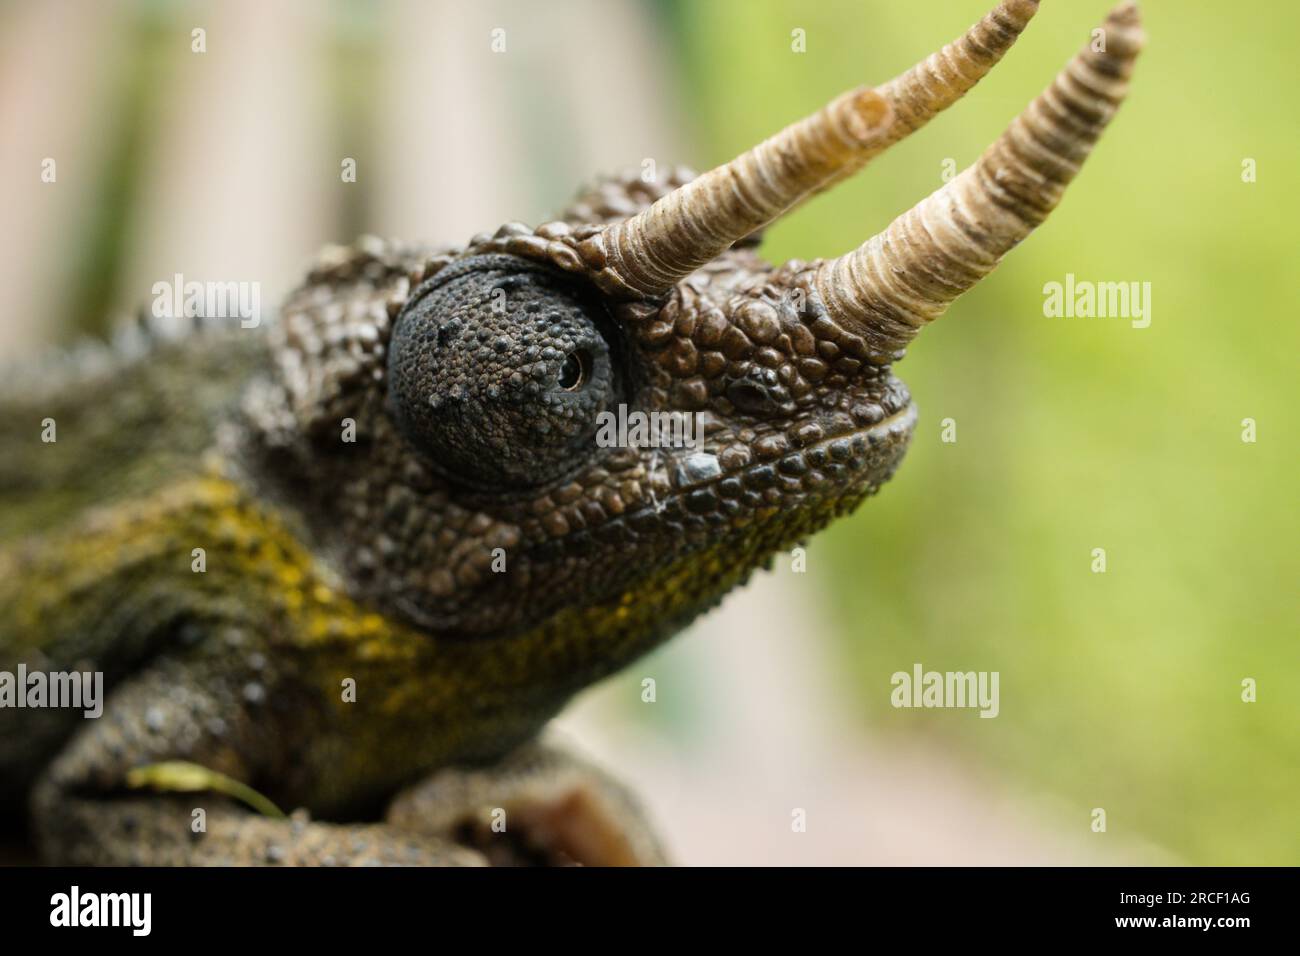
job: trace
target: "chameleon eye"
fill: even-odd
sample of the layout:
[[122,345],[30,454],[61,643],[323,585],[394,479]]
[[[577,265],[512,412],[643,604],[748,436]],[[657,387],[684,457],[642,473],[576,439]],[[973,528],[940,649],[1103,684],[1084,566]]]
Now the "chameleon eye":
[[573,391],[582,387],[586,382],[588,374],[587,370],[590,360],[585,351],[577,350],[567,355],[559,373],[558,383],[561,388],[567,391]]
[[606,336],[610,328],[602,306],[562,277],[540,265],[503,254],[472,257],[447,267],[415,291],[396,321],[388,356],[389,410],[403,435],[447,478],[486,489],[537,486],[557,479],[582,466],[594,451],[597,416],[616,402],[616,379]]

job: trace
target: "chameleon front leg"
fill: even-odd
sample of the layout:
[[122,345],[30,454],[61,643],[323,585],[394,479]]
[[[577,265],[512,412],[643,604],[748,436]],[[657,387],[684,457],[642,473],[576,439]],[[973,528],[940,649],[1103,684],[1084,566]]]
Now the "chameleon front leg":
[[274,736],[261,731],[248,710],[232,703],[249,694],[246,687],[196,667],[164,660],[116,691],[100,717],[77,734],[35,787],[32,800],[33,828],[43,857],[50,863],[77,865],[483,865],[485,857],[434,834],[404,831],[387,824],[334,824],[309,821],[300,814],[278,818],[248,808],[230,797],[210,790],[187,793],[141,790],[140,784],[187,790],[205,772],[214,782],[251,780],[257,766],[273,766]]
[[543,740],[522,746],[495,763],[480,767],[450,767],[436,772],[397,796],[385,819],[405,831],[426,833],[475,848],[495,865],[558,865],[575,864],[611,866],[664,865],[667,861],[661,845],[638,802],[624,786],[594,766]]

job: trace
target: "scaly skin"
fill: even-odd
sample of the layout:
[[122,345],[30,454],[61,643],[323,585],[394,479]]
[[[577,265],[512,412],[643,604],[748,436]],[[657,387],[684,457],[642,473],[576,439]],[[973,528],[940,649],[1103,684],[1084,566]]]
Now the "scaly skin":
[[[396,435],[366,368],[353,392],[331,385],[334,406],[315,396],[301,406],[316,418],[294,420],[285,376],[267,372],[302,323],[318,331],[336,311],[378,320],[359,338],[384,335],[387,289],[345,278],[381,264],[394,275],[413,261],[370,242],[316,273],[291,301],[278,331],[199,332],[184,342],[163,344],[102,378],[126,390],[141,375],[166,382],[180,408],[197,379],[194,355],[225,371],[226,398],[209,400],[209,438],[138,474],[130,436],[153,425],[150,444],[176,449],[170,428],[188,428],[152,401],[129,421],[118,407],[80,400],[95,387],[60,382],[56,394],[80,414],[68,419],[33,395],[2,416],[7,423],[56,419],[59,441],[47,446],[32,428],[7,444],[22,453],[6,464],[5,507],[19,520],[41,496],[22,478],[44,467],[42,483],[67,481],[81,434],[123,435],[93,475],[96,485],[123,489],[100,505],[58,511],[62,519],[42,533],[11,534],[3,549],[0,638],[4,667],[102,669],[115,694],[106,716],[67,740],[82,722],[79,712],[0,710],[1,738],[29,743],[1,748],[6,780],[24,790],[61,750],[36,801],[67,828],[65,791],[87,785],[112,793],[130,768],[163,760],[186,759],[248,783],[278,803],[328,819],[372,818],[395,791],[439,767],[494,759],[531,739],[574,692],[652,648],[718,599],[770,555],[848,510],[892,470],[910,432],[909,407],[898,383],[872,369],[863,389],[841,390],[850,377],[831,371],[821,391],[793,377],[803,411],[716,429],[707,445],[724,464],[706,513],[685,506],[701,487],[675,488],[675,466],[688,449],[604,449],[577,479],[521,493],[483,493],[445,483]],[[652,355],[675,364],[685,342],[712,344],[735,270],[719,269],[696,291],[687,287],[672,305],[696,334],[661,336]],[[89,821],[75,842],[56,832],[40,834],[55,858],[83,861],[201,859],[213,837],[179,855],[146,854],[136,836],[114,844]],[[429,573],[449,572],[455,587],[410,615],[390,582]],[[753,372],[758,344],[742,333],[724,345],[737,356],[712,384],[717,391]],[[642,408],[666,401],[672,374],[651,368]],[[499,545],[507,551],[505,572],[481,571],[479,557]],[[129,812],[116,801],[84,811],[90,820]],[[786,332],[773,345],[785,348],[790,371],[799,352]],[[358,442],[341,441],[341,421],[356,420]],[[381,540],[405,534],[412,544],[393,553]],[[193,548],[206,551],[206,572],[191,571]],[[357,681],[356,703],[342,700],[343,679]],[[395,562],[374,572],[366,548]],[[439,632],[421,624],[430,612],[447,622]],[[213,849],[213,859],[246,858],[237,850]],[[866,402],[879,393],[899,414]],[[42,461],[67,453],[66,470]]]
[[[536,739],[545,724],[577,690],[626,665],[676,632],[771,558],[855,507],[895,472],[913,431],[917,411],[891,367],[912,335],[1042,221],[1117,106],[1141,38],[1134,8],[1122,4],[1107,24],[1114,53],[1086,52],[975,167],[884,235],[835,262],[767,264],[755,252],[760,227],[956,100],[1009,46],[1037,7],[1033,0],[1002,0],[963,48],[877,91],[859,90],[690,187],[684,170],[649,185],[632,175],[600,181],[555,221],[533,229],[514,222],[448,251],[374,240],[329,250],[265,329],[213,328],[8,379],[0,388],[0,670],[101,671],[111,693],[102,719],[83,720],[78,710],[0,708],[0,801],[10,822],[29,804],[34,837],[47,860],[89,863],[655,863],[663,857],[634,800],[599,773]],[[703,447],[606,447],[597,440],[596,415],[620,405],[635,413],[684,412],[704,422]],[[43,420],[54,419],[58,442],[41,441]],[[266,801],[296,813],[276,818]]]

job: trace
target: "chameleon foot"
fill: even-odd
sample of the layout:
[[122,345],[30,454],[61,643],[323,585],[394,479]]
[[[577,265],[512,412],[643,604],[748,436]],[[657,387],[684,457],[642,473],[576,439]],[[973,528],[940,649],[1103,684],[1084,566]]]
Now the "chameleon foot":
[[641,809],[626,789],[600,770],[552,746],[533,742],[488,768],[461,767],[444,769],[398,795],[389,809],[386,822],[401,830],[432,834],[474,849],[495,865],[574,865],[625,866],[666,864],[665,856]]

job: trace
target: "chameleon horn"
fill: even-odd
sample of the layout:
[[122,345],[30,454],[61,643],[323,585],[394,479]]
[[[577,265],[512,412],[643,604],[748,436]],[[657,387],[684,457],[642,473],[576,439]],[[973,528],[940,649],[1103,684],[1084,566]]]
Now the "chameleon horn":
[[830,315],[866,337],[879,362],[896,360],[922,327],[944,312],[951,302],[986,275],[1053,210],[1125,96],[1132,67],[1144,41],[1138,9],[1130,0],[1113,9],[1104,25],[1104,32],[1084,48],[988,149],[977,162],[854,251],[817,267],[811,283]]
[[653,296],[667,292],[673,285],[753,231],[773,221],[871,145],[887,128],[891,112],[886,100],[875,91],[863,88],[842,94],[818,112],[790,126],[735,159],[700,176],[658,200],[645,211],[608,227],[595,237],[606,275],[638,295]]
[[591,240],[587,251],[603,264],[605,277],[614,287],[648,296],[658,295],[750,233],[776,219],[802,201],[859,171],[870,159],[920,127],[967,92],[1001,59],[1038,9],[1038,0],[1005,0],[958,39],[902,75],[874,89],[862,87],[841,95],[818,113],[795,124],[724,166],[718,167],[668,195],[634,218],[612,225]]
[[995,66],[1016,41],[1039,8],[1039,0],[1003,0],[999,4],[958,38],[902,74],[875,88],[893,107],[893,120],[883,135],[814,191],[820,192],[855,174],[872,158],[920,128],[967,93]]

